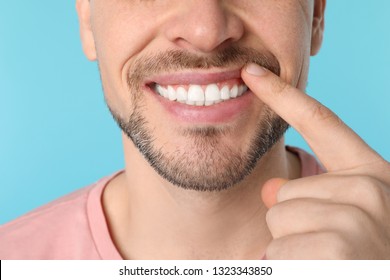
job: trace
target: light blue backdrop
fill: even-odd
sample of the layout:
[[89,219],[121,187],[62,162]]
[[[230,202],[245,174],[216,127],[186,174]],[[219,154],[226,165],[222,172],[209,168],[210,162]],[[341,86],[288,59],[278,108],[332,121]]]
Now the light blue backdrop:
[[[90,183],[123,167],[120,133],[110,116],[105,106],[96,64],[88,62],[83,56],[79,42],[78,25],[73,0],[8,1],[0,0],[0,183],[0,224],[10,220],[38,206]],[[388,144],[390,140],[390,93],[389,89],[390,77],[389,67],[390,63],[390,1],[384,0],[370,1],[353,1],[329,0],[327,8],[327,24],[324,45],[320,55],[312,59],[312,64],[308,92],[331,108],[372,146],[389,161],[390,155]],[[304,142],[295,131],[289,130],[286,143],[307,148]]]

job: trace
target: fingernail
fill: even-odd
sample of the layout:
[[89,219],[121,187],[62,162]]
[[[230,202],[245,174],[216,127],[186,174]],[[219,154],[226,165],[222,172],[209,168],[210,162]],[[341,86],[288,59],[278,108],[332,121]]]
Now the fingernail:
[[258,65],[254,63],[251,63],[247,65],[245,71],[246,69],[246,72],[252,75],[257,76],[264,76],[267,72],[267,70],[265,68]]

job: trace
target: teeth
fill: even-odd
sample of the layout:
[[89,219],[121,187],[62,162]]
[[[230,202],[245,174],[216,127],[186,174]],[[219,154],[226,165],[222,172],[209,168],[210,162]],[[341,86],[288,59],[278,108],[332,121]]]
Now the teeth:
[[205,100],[210,102],[214,102],[219,100],[221,99],[220,95],[221,97],[220,91],[217,85],[215,84],[210,84],[212,85],[208,85],[205,92]]
[[240,96],[248,90],[247,86],[242,84],[240,85],[234,85],[231,89],[226,85],[220,90],[217,84],[210,84],[205,87],[198,85],[190,85],[187,90],[181,86],[175,89],[173,86],[169,86],[165,87],[160,85],[156,85],[155,88],[156,92],[165,98],[171,101],[175,101],[189,105],[202,106],[210,106],[221,102],[226,101],[232,98],[236,98]]
[[236,98],[238,94],[238,86],[236,85],[235,84],[231,90],[230,95],[231,98]]
[[157,93],[158,91],[160,95],[166,98],[168,98],[168,90],[165,88],[159,85],[157,85],[156,87]]
[[173,101],[176,100],[176,93],[175,89],[171,86],[168,86],[168,96],[169,100]]
[[180,88],[177,88],[176,93],[177,101],[178,101],[182,103],[186,103],[186,102],[188,98],[188,94],[186,90],[182,87],[178,87]]
[[188,100],[196,102],[196,105],[202,105],[201,103],[202,101],[204,105],[205,98],[203,90],[201,86],[197,85],[192,85],[189,87],[188,94]]
[[238,97],[242,95],[246,90],[247,89],[245,85],[240,85],[238,88]]
[[221,99],[224,100],[229,100],[230,98],[230,91],[228,86],[224,86],[221,91]]

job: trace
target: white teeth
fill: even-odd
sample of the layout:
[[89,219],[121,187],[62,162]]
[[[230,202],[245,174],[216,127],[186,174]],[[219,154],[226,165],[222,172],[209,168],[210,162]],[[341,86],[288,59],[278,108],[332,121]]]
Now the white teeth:
[[175,89],[171,86],[168,86],[168,96],[169,100],[173,101],[176,100],[176,93]]
[[188,94],[188,100],[198,102],[203,102],[204,104],[205,98],[204,93],[202,87],[198,85],[192,85],[189,87]]
[[160,95],[166,98],[168,98],[168,90],[165,88],[159,85],[158,84],[156,88],[157,92],[159,92]]
[[[188,94],[188,101],[192,102],[196,103],[194,105],[199,106],[203,106],[205,103],[205,96],[202,87],[198,85],[192,85],[189,87]],[[189,104],[189,105],[193,105],[192,104]],[[188,103],[187,101],[187,105]]]
[[238,86],[236,85],[235,84],[231,90],[230,95],[231,98],[236,98],[238,94]]
[[240,85],[238,88],[238,96],[241,96],[247,89],[245,85]]
[[212,85],[208,85],[205,91],[205,100],[208,101],[217,101],[221,99],[220,95],[221,97],[220,91],[217,85],[215,84],[210,84]]
[[230,91],[228,86],[224,86],[221,91],[221,99],[224,100],[229,100],[230,98]]
[[155,87],[156,92],[165,98],[171,101],[175,101],[186,104],[190,105],[201,106],[210,106],[230,99],[235,98],[240,96],[248,90],[247,86],[242,84],[240,85],[235,85],[230,89],[228,85],[226,85],[221,89],[215,84],[210,84],[205,87],[200,85],[190,85],[187,91],[184,87],[180,86],[175,89],[173,86],[169,86],[165,87],[157,84]]
[[188,98],[188,94],[187,91],[182,87],[178,87],[180,88],[177,88],[176,92],[176,96],[178,101],[183,103],[187,103],[186,102]]

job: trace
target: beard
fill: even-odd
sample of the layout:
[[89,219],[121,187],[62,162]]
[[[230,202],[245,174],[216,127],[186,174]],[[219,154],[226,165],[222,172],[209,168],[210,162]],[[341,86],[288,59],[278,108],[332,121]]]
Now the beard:
[[280,67],[278,61],[272,54],[258,52],[253,49],[231,47],[216,54],[205,57],[200,57],[190,53],[181,51],[170,51],[151,56],[137,58],[129,69],[127,82],[129,89],[132,106],[130,116],[126,118],[119,112],[115,111],[106,98],[107,106],[118,125],[156,172],[162,177],[174,185],[185,189],[199,191],[222,191],[236,185],[245,179],[254,169],[259,161],[280,139],[288,128],[288,124],[265,105],[262,116],[254,126],[252,135],[245,147],[224,143],[223,138],[229,137],[233,131],[239,129],[231,126],[217,127],[213,125],[187,128],[176,131],[187,140],[185,147],[176,147],[172,150],[166,147],[166,144],[159,143],[156,133],[156,128],[147,120],[142,83],[148,76],[162,72],[195,69],[207,69],[213,67],[226,67],[236,65],[244,65],[249,62],[255,62],[280,76]]

